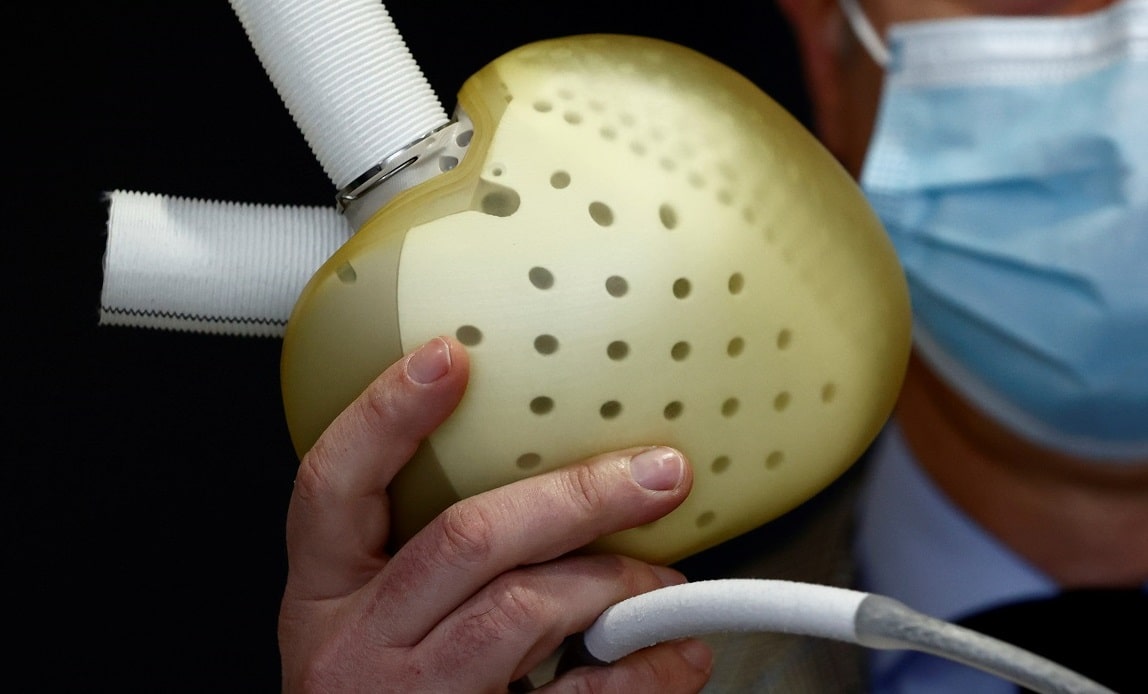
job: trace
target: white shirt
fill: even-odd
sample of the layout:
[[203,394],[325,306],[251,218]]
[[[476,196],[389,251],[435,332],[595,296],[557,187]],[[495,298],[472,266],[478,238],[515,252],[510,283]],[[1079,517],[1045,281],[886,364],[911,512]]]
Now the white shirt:
[[[866,478],[859,501],[857,535],[854,549],[861,590],[892,597],[921,612],[950,622],[1003,603],[1050,596],[1058,591],[1054,582],[991,536],[950,502],[916,463],[895,423],[888,426],[872,451]],[[949,660],[916,651],[874,650],[870,656],[870,691],[876,694],[969,694],[1016,694],[1016,685],[995,676]]]

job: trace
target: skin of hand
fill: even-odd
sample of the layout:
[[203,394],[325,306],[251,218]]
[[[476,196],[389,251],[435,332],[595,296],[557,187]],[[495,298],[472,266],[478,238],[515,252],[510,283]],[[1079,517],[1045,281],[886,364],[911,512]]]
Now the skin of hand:
[[[679,572],[621,556],[580,553],[575,551],[599,536],[655,520],[679,506],[692,486],[692,470],[679,452],[663,447],[638,448],[605,454],[465,499],[451,507],[390,556],[385,551],[389,530],[387,485],[424,439],[449,416],[463,395],[470,370],[466,350],[451,338],[434,338],[387,369],[338,417],[301,462],[287,516],[288,576],[280,610],[279,635],[284,691],[502,692],[545,660],[567,637],[588,627],[605,608],[628,597],[686,580]],[[563,672],[539,690],[557,692],[697,692],[708,679],[713,656],[702,641],[690,639],[654,645],[607,666],[579,667]]]

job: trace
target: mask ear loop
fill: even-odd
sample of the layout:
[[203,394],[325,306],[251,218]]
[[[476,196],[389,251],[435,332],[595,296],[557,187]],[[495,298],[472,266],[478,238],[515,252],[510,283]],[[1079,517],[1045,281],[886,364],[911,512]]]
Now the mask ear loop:
[[890,61],[890,52],[857,0],[839,0],[838,4],[853,32],[874,61],[881,67],[885,69]]

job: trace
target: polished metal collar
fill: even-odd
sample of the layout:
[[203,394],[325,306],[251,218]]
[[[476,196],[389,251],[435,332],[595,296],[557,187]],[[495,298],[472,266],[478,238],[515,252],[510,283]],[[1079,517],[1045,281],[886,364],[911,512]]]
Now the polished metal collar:
[[401,148],[353,180],[336,193],[336,206],[357,228],[379,209],[401,192],[454,168],[461,162],[470,144],[473,133],[473,124],[462,110],[457,109],[453,120]]

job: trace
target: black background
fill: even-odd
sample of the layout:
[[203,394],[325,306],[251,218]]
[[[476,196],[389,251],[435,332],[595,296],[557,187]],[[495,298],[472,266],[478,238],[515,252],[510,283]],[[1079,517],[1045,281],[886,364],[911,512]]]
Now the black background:
[[[104,191],[123,189],[205,199],[330,206],[334,191],[266,77],[229,6],[224,0],[166,0],[159,2],[50,3],[4,20],[7,49],[6,202],[4,328],[9,357],[5,360],[4,559],[7,647],[4,680],[16,691],[279,691],[276,613],[285,575],[283,521],[296,463],[284,425],[278,391],[279,341],[97,326],[105,220]],[[461,82],[495,57],[532,40],[589,32],[633,33],[679,42],[730,65],[807,122],[806,105],[791,39],[773,4],[766,2],[651,3],[429,2],[387,2],[396,25],[449,112]],[[705,554],[690,566],[705,573]]]

